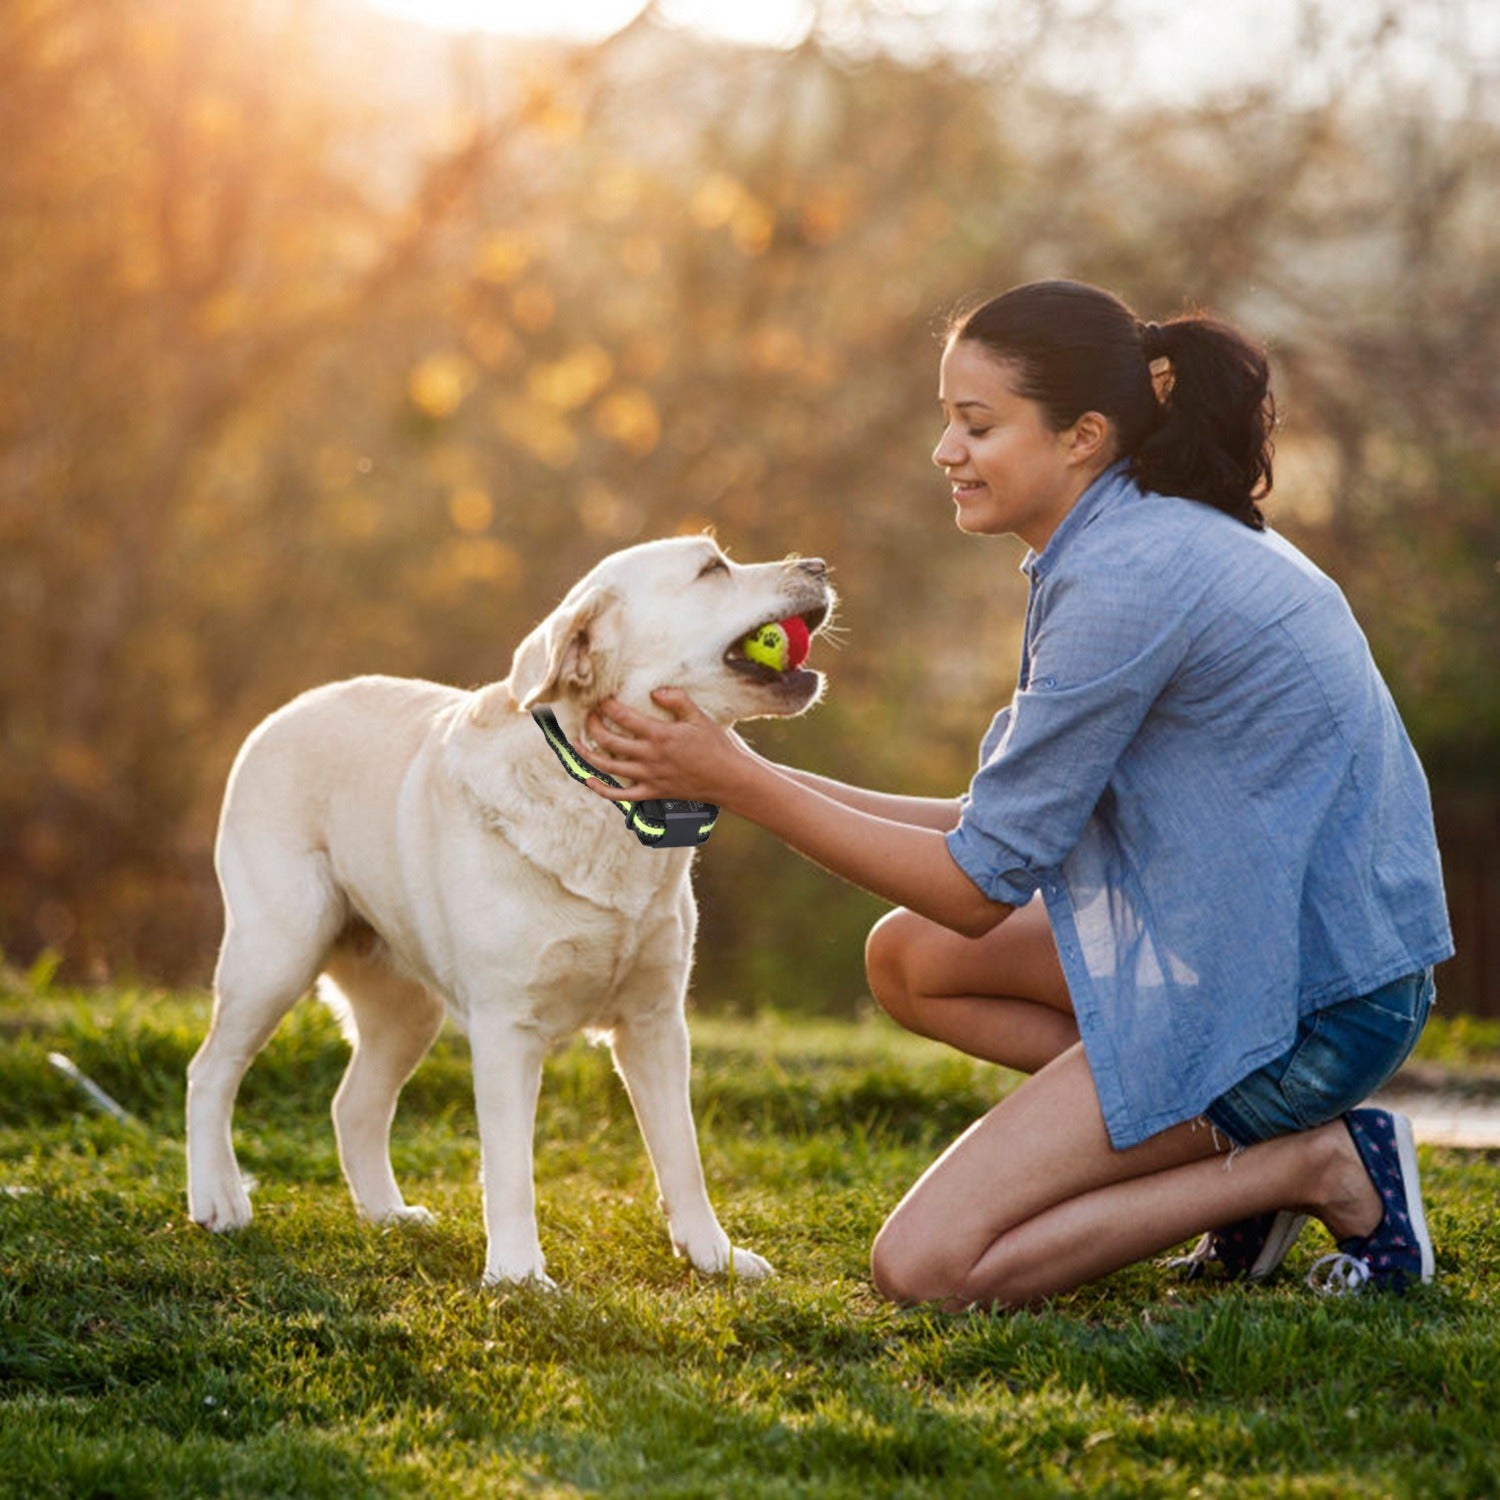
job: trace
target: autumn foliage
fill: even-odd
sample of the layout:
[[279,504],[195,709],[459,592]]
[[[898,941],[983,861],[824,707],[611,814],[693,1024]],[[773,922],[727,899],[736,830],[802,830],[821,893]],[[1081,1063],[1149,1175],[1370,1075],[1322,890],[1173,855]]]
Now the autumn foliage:
[[[936,433],[934,329],[959,299],[1035,276],[1065,274],[1104,283],[1156,318],[1192,303],[1222,312],[1271,344],[1284,420],[1270,511],[1349,591],[1444,795],[1463,790],[1466,824],[1493,816],[1500,751],[1500,518],[1500,156],[1493,89],[1448,90],[1442,106],[1377,67],[1391,39],[1364,38],[1359,89],[1287,100],[1272,85],[1174,112],[1045,83],[1030,63],[1035,27],[984,59],[863,49],[819,34],[787,54],[715,44],[644,19],[595,47],[442,40],[344,4],[257,0],[15,0],[0,10],[0,943],[12,962],[55,948],[76,972],[203,978],[219,934],[210,853],[217,800],[236,745],[261,716],[307,685],[370,670],[474,684],[504,676],[518,639],[602,553],[635,540],[710,525],[738,556],[824,555],[845,599],[846,650],[818,649],[834,690],[813,719],[753,733],[765,749],[847,778],[928,793],[960,790],[987,717],[1011,690],[1023,590],[1017,545],[960,538],[928,454]],[[705,918],[699,988],[745,1001],[844,1007],[860,992],[859,940],[877,906],[834,886],[753,831],[726,825],[700,866]]]

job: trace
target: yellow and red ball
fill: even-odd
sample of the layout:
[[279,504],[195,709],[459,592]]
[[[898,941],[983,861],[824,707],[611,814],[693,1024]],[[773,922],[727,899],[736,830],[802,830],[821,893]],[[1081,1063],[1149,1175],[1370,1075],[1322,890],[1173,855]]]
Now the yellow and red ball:
[[800,668],[810,653],[810,632],[804,620],[796,616],[765,624],[744,638],[743,649],[746,658],[780,674]]

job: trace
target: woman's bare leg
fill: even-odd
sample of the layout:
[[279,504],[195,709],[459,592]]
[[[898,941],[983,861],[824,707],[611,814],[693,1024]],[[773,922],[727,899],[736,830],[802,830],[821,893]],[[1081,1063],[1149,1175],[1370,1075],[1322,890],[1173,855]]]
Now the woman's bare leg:
[[866,970],[872,994],[881,1008],[902,1026],[983,1059],[1028,1072],[1040,1069],[1079,1040],[1070,998],[1043,903],[1038,896],[980,939],[966,938],[903,908],[891,912],[873,928],[866,946]]
[[1336,1237],[1373,1232],[1383,1208],[1341,1121],[1228,1154],[1224,1139],[1203,1122],[1184,1123],[1123,1151],[1111,1147],[1083,1047],[1075,1045],[1009,1095],[958,1139],[912,1188],[877,1236],[871,1259],[876,1286],[898,1302],[936,1301],[953,1310],[973,1304],[1019,1306],[1067,1291],[1174,1245],[1208,1223],[1223,1222],[1292,1205],[1321,1218]]

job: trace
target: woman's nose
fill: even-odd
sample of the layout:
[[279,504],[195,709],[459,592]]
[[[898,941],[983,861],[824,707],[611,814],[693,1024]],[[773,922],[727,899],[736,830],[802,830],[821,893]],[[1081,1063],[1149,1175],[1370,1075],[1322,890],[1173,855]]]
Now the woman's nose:
[[954,441],[951,429],[946,429],[932,453],[932,461],[940,468],[947,469],[955,466],[962,461],[963,455],[961,447]]

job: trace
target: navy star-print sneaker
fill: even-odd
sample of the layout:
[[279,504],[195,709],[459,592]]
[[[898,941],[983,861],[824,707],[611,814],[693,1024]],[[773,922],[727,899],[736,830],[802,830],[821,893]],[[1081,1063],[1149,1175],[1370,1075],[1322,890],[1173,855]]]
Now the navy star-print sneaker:
[[1206,1233],[1188,1255],[1168,1261],[1167,1267],[1178,1270],[1185,1281],[1199,1278],[1213,1263],[1221,1266],[1227,1280],[1247,1279],[1252,1282],[1264,1281],[1279,1267],[1307,1223],[1307,1216],[1290,1210],[1278,1210],[1251,1216]]
[[1371,1283],[1378,1289],[1404,1292],[1410,1285],[1432,1281],[1435,1267],[1434,1253],[1421,1198],[1415,1144],[1409,1119],[1404,1115],[1380,1109],[1357,1109],[1346,1114],[1343,1119],[1384,1208],[1383,1218],[1371,1235],[1339,1240],[1337,1252],[1319,1259],[1308,1276],[1309,1284],[1332,1295],[1354,1292]]

